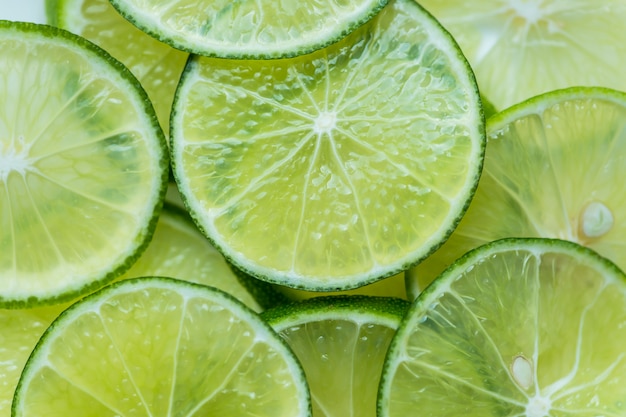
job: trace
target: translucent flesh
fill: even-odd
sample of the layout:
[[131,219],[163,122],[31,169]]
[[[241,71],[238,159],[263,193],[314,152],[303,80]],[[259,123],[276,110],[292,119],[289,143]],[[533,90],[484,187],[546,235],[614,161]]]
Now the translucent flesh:
[[622,75],[626,53],[626,34],[621,28],[626,17],[626,3],[618,0],[606,0],[590,2],[585,0],[445,0],[425,0],[420,2],[429,11],[448,29],[458,42],[474,69],[482,93],[500,110],[542,93],[561,88],[584,85],[602,86],[622,90],[626,90],[626,81]]
[[400,326],[402,334],[390,355],[388,377],[384,389],[383,416],[435,416],[448,415],[525,417],[591,415],[618,416],[626,411],[626,391],[625,386],[626,358],[621,341],[626,335],[626,289],[623,274],[588,254],[556,248],[529,249],[521,247],[481,254],[480,259],[462,265],[436,282],[419,300],[406,325]]
[[254,315],[229,299],[206,289],[189,290],[180,285],[154,285],[148,284],[106,294],[66,314],[63,320],[55,323],[29,363],[19,385],[15,410],[15,416],[65,415],[98,416],[151,416],[164,414],[171,416],[235,415],[280,416],[307,416],[307,392],[297,363],[275,334]]
[[304,57],[275,61],[227,61],[205,58],[194,60],[184,76],[175,105],[172,142],[175,176],[195,218],[213,241],[237,265],[259,277],[309,289],[354,287],[394,273],[428,253],[452,228],[472,192],[479,171],[482,154],[481,122],[477,96],[468,69],[441,29],[412,2],[401,0],[392,2],[369,23],[338,44]]
[[188,54],[173,48],[157,40],[138,29],[119,14],[107,0],[58,0],[51,19],[52,23],[86,38],[97,44],[126,65],[139,80],[149,96],[163,129],[168,135],[170,111],[176,87],[181,73],[187,60]]
[[[449,240],[435,253],[407,274],[414,287],[422,289],[450,264],[467,251],[481,244],[504,237],[544,237],[570,240],[592,248],[622,268],[626,268],[626,258],[623,253],[623,237],[626,232],[626,196],[622,191],[621,182],[614,179],[626,177],[626,166],[623,162],[626,151],[626,97],[603,90],[567,90],[532,102],[490,121],[487,128],[487,145],[483,172],[470,207]],[[583,227],[589,204],[602,203],[612,213],[613,221],[603,234],[588,236]]]
[[338,40],[374,15],[386,2],[381,0],[363,0],[357,1],[335,0],[329,1],[311,0],[295,3],[285,1],[267,2],[247,0],[234,2],[227,0],[208,1],[178,0],[165,3],[142,0],[115,0],[111,3],[133,22],[154,36],[179,48],[204,55],[228,57],[255,57],[259,58],[293,56],[314,50]]
[[274,329],[284,338],[302,363],[311,392],[314,417],[339,417],[348,416],[375,417],[378,384],[386,351],[400,321],[400,316],[394,317],[390,315],[382,316],[356,305],[352,310],[346,308],[306,314],[296,312],[290,317],[273,325]]
[[47,298],[78,290],[114,271],[136,252],[150,231],[149,225],[158,203],[163,185],[165,158],[155,127],[133,85],[102,61],[69,42],[49,38],[36,32],[26,33],[4,29],[0,39],[3,58],[0,62],[0,96],[7,98],[0,103],[0,198],[5,204],[0,205],[0,275],[2,279],[2,299],[23,301],[30,297]]

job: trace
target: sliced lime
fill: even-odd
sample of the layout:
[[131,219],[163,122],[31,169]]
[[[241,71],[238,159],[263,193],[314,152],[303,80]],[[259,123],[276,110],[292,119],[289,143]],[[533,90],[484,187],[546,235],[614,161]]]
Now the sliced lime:
[[16,307],[37,303],[67,300],[96,287],[126,270],[143,250],[152,235],[164,196],[167,177],[167,145],[149,101],[140,85],[125,67],[98,47],[70,33],[50,26],[0,21],[0,128],[0,269],[0,306]]
[[410,299],[431,281],[448,265],[470,249],[493,240],[506,237],[543,237],[569,240],[592,248],[624,269],[626,265],[623,237],[626,233],[626,197],[619,179],[626,177],[626,93],[601,88],[583,87],[555,91],[534,98],[511,108],[489,119],[487,126],[488,142],[482,176],[474,198],[466,214],[448,241],[428,259],[407,273]]
[[388,0],[333,0],[329,1],[307,0],[295,3],[241,0],[236,1],[226,0],[175,0],[165,3],[154,0],[111,0],[111,4],[132,23],[154,37],[179,49],[202,55],[232,58],[274,58],[294,56],[308,53],[337,41],[371,18],[386,4]]
[[240,61],[201,57],[191,59],[182,77],[173,108],[171,145],[173,170],[179,188],[194,219],[221,252],[237,267],[261,280],[309,290],[330,290],[355,288],[398,273],[425,257],[448,236],[465,210],[477,183],[483,158],[484,130],[482,107],[471,70],[454,42],[432,17],[412,0],[394,0],[369,22],[337,44],[305,56],[280,60]]
[[527,238],[500,240],[474,250],[452,265],[423,292],[413,304],[392,341],[384,366],[378,405],[378,417],[445,416],[492,417],[621,416],[626,415],[626,354],[623,346],[626,335],[626,276],[615,265],[592,250],[569,241]]
[[626,64],[626,31],[622,30],[626,17],[626,2],[619,0],[597,0],[593,2],[582,0],[420,0],[420,4],[431,12],[451,33],[457,40],[475,71],[481,90],[497,109],[501,110],[536,95],[557,89],[583,85],[600,86],[626,91],[626,79],[623,75],[623,69]]
[[84,37],[97,44],[126,65],[141,83],[153,103],[156,113],[165,133],[169,134],[169,122],[171,106],[178,81],[189,54],[173,48],[149,36],[135,27],[120,15],[107,0],[46,0],[46,9],[49,23],[65,29]]
[[290,349],[258,315],[227,294],[214,288],[166,278],[140,278],[116,283],[85,298],[64,311],[46,331],[27,362],[17,387],[12,412],[14,417],[48,416],[132,416],[176,415],[183,416],[216,415],[224,416],[245,415],[280,417],[310,416],[310,404],[308,388],[302,369]]
[[302,364],[310,387],[313,406],[313,416],[321,417],[368,416],[374,417],[376,412],[376,393],[387,348],[408,306],[408,302],[393,298],[360,296],[330,296],[312,299],[267,310],[262,315],[290,346]]

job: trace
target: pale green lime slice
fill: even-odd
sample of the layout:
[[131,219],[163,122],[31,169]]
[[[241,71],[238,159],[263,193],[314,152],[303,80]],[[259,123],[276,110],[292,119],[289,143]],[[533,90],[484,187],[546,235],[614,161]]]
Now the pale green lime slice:
[[159,41],[139,30],[120,15],[111,5],[108,0],[46,0],[46,9],[48,22],[84,37],[97,44],[126,65],[142,84],[150,98],[165,134],[169,134],[169,121],[172,102],[178,81],[189,54],[173,48]]
[[481,91],[494,104],[496,109],[501,110],[536,95],[557,89],[583,85],[600,86],[626,91],[626,79],[623,75],[623,69],[626,64],[626,32],[623,28],[626,17],[626,1],[617,0],[420,0],[420,4],[428,10],[448,29],[458,42],[475,71]]
[[12,416],[154,416],[159,415],[182,416],[246,416],[290,417],[311,416],[308,386],[300,364],[286,344],[258,315],[227,294],[214,288],[166,278],[141,278],[117,282],[83,299],[64,311],[45,332],[27,362],[18,384],[12,407]]
[[165,3],[155,0],[111,0],[111,4],[125,17],[143,31],[176,48],[202,55],[230,58],[251,58],[262,59],[295,56],[314,51],[339,40],[370,19],[386,4],[388,0],[306,0],[295,3],[270,1],[232,0],[173,0]]
[[413,304],[392,340],[384,366],[379,394],[378,417],[445,416],[491,417],[622,416],[626,414],[626,325],[626,276],[615,265],[592,250],[569,241],[529,238],[500,240],[474,250],[452,265],[423,292]]
[[506,237],[544,237],[570,240],[592,248],[624,269],[626,265],[624,238],[626,234],[626,195],[623,191],[621,179],[626,177],[626,93],[600,88],[584,87],[567,89],[544,94],[513,107],[490,118],[487,125],[488,142],[482,176],[474,198],[466,214],[448,241],[428,259],[407,273],[409,291],[411,299],[452,262],[470,249],[493,240]]
[[180,191],[194,220],[230,262],[250,275],[277,284],[309,290],[342,290],[355,288],[398,273],[427,256],[450,234],[467,206],[477,183],[483,159],[484,129],[481,102],[471,70],[450,35],[413,0],[393,0],[371,21],[332,46],[305,56],[280,60],[240,61],[201,57],[192,58],[182,76],[173,107],[171,144],[173,171]]
[[262,315],[291,347],[303,366],[311,392],[314,417],[343,417],[348,416],[375,417],[377,389],[387,348],[408,306],[408,302],[393,298],[360,296],[332,296],[316,298],[266,310]]
[[148,99],[137,81],[124,66],[94,45],[70,33],[50,26],[0,21],[0,130],[0,280],[0,306],[13,307],[67,300],[96,287],[120,274],[131,265],[145,247],[152,235],[164,196],[168,171],[167,144]]

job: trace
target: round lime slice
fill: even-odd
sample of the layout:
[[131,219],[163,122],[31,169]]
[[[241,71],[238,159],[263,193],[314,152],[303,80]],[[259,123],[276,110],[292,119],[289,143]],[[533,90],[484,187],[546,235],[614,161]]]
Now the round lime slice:
[[250,275],[273,283],[309,290],[346,290],[397,274],[427,256],[447,237],[458,222],[475,190],[482,164],[485,137],[481,103],[472,72],[454,41],[428,13],[412,0],[399,0],[390,2],[376,17],[335,45],[305,56],[280,60],[237,61],[203,57],[191,58],[181,80],[173,106],[171,146],[173,170],[179,189],[194,220],[230,262]]
[[231,58],[249,58],[262,59],[294,56],[308,53],[337,41],[371,18],[386,4],[388,0],[332,0],[328,1],[308,0],[292,3],[269,1],[191,0],[175,0],[164,3],[154,0],[111,0],[111,4],[125,17],[143,31],[176,48],[201,55]]
[[378,417],[445,416],[492,417],[619,416],[626,414],[626,354],[623,347],[626,334],[626,277],[618,267],[592,250],[569,241],[529,238],[500,240],[474,250],[456,262],[429,286],[412,305],[391,343],[385,363],[379,392]]
[[390,297],[352,296],[330,296],[311,299],[266,310],[262,315],[291,347],[303,366],[311,392],[313,411],[313,416],[338,417],[350,416],[375,417],[377,389],[387,348],[408,306],[408,302]]
[[198,415],[246,415],[280,417],[310,416],[310,398],[307,384],[301,367],[290,349],[258,315],[227,294],[214,288],[166,278],[142,278],[120,281],[97,292],[76,303],[62,313],[46,331],[27,362],[17,387],[11,416],[20,417],[51,415],[61,416],[85,415],[86,409],[92,416],[169,415],[191,416]]
[[591,87],[577,87],[543,94],[491,117],[487,124],[487,145],[483,172],[474,199],[460,224],[445,244],[429,258],[406,274],[411,299],[451,263],[470,249],[494,240],[507,237],[540,237],[565,239],[590,247],[622,268],[626,268],[623,237],[626,233],[626,204],[620,178],[626,178],[626,93]]
[[145,247],[152,235],[164,196],[168,172],[167,145],[148,99],[137,81],[125,67],[98,47],[70,33],[50,26],[4,21],[0,23],[0,122],[0,263],[0,306],[22,306],[37,303],[67,300],[96,287],[120,274],[131,265]]

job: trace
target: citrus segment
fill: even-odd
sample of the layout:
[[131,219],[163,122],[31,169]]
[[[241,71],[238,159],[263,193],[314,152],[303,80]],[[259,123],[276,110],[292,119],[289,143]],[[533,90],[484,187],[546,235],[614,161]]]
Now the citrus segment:
[[308,388],[301,367],[286,344],[252,311],[225,293],[213,288],[165,278],[140,278],[116,283],[85,298],[64,311],[45,332],[28,361],[18,384],[13,404],[13,416],[70,415],[88,413],[92,415],[201,415],[309,416],[310,412]]
[[386,0],[360,0],[356,1],[334,0],[327,1],[307,0],[292,4],[267,1],[240,1],[234,2],[226,0],[206,1],[175,0],[165,4],[157,1],[133,0],[111,0],[111,4],[125,17],[143,31],[176,48],[202,55],[232,58],[275,58],[301,55],[323,47],[337,41],[371,18],[386,4]]
[[311,392],[314,416],[338,417],[349,416],[375,416],[376,393],[386,350],[408,306],[408,302],[396,298],[354,296],[330,296],[311,299],[266,310],[262,315],[291,347],[303,366]]
[[414,1],[400,0],[389,3],[376,17],[337,44],[305,56],[275,61],[236,61],[194,56],[184,71],[173,107],[171,146],[173,170],[179,188],[194,219],[219,250],[237,267],[262,280],[309,290],[355,288],[398,273],[426,256],[448,236],[471,199],[480,171],[484,146],[483,115],[472,72],[450,36]]
[[188,54],[173,48],[145,34],[121,16],[111,5],[108,0],[46,0],[46,8],[49,23],[84,37],[100,46],[127,66],[139,80],[153,103],[159,121],[165,133],[169,134],[169,122],[171,106],[178,80],[186,62]]
[[421,4],[435,16],[453,35],[461,47],[475,71],[482,93],[500,110],[532,97],[552,90],[584,85],[601,86],[626,91],[626,81],[622,75],[626,54],[626,33],[623,29],[623,23],[626,19],[626,2],[619,0],[605,0],[590,2],[583,0],[422,0]]
[[626,277],[619,268],[590,249],[568,241],[526,238],[500,240],[472,251],[456,262],[433,282],[414,302],[392,341],[384,367],[378,405],[379,417],[448,415],[541,417],[548,416],[619,416],[626,412],[626,358],[622,343],[626,335]]
[[166,143],[148,99],[136,80],[122,65],[94,45],[69,33],[49,26],[4,21],[0,23],[0,95],[5,99],[0,104],[0,202],[0,261],[0,304],[4,306],[21,306],[35,302],[65,301],[116,276],[129,266],[145,246],[152,234],[165,191],[167,176]]
[[623,162],[626,152],[626,93],[594,87],[580,87],[550,92],[521,103],[490,118],[487,124],[487,145],[483,173],[471,205],[455,231],[444,245],[428,259],[407,273],[411,298],[431,281],[448,265],[464,253],[477,246],[503,237],[541,237],[565,239],[590,247],[622,268],[626,268],[626,260],[623,249],[623,237],[626,233],[626,201],[621,184],[617,179],[626,177],[626,166]]

